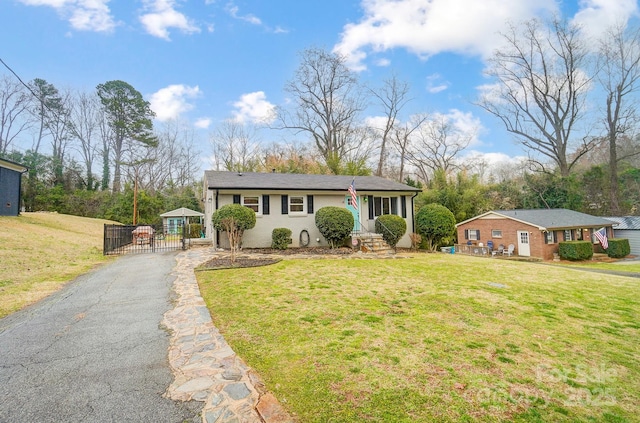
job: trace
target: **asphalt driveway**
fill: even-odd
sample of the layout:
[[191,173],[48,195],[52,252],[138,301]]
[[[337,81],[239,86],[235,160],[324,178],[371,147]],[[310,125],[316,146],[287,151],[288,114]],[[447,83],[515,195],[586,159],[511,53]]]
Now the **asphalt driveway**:
[[171,271],[175,264],[175,252],[125,256],[75,280],[64,289],[33,306],[0,320],[0,422],[200,422],[201,402],[174,402],[162,396],[172,380],[167,355],[169,335],[160,325],[164,313],[171,308]]

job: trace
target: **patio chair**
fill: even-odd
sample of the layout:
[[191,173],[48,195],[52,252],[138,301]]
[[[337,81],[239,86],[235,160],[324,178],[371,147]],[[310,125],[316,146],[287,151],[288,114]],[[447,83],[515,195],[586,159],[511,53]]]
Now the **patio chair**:
[[509,244],[508,248],[507,250],[503,250],[503,255],[506,255],[510,257],[513,253],[515,248],[514,244]]
[[497,249],[492,251],[492,256],[501,255],[503,255],[504,251],[504,245],[500,243]]

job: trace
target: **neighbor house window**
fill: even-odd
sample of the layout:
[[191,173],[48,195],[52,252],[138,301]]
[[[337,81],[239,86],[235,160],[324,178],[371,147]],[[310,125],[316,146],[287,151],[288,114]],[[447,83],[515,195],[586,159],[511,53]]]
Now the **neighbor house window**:
[[258,196],[244,196],[242,202],[243,200],[243,205],[253,210],[257,213],[261,212],[260,211],[260,197]]
[[493,229],[491,233],[492,238],[502,238],[502,232],[501,230],[497,230]]
[[545,243],[548,244],[552,244],[556,243],[556,236],[554,231],[550,231],[545,233]]
[[300,213],[304,213],[305,196],[289,196],[289,213],[292,214]]
[[570,230],[564,230],[564,240],[567,241],[571,241],[573,240],[572,231]]
[[470,241],[478,241],[480,238],[480,230],[468,229],[469,230],[465,230],[465,239],[466,239]]

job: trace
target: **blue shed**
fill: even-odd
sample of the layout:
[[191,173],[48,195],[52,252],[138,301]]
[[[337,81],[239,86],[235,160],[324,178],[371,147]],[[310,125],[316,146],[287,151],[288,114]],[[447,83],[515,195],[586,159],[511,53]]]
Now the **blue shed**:
[[29,170],[24,166],[4,159],[0,159],[0,216],[18,216],[21,208],[21,184],[22,174]]

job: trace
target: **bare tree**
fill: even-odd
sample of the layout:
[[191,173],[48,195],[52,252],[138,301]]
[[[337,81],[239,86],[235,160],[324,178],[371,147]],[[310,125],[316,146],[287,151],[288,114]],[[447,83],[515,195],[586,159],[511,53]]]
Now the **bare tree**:
[[398,114],[410,99],[407,97],[409,92],[409,84],[399,80],[395,74],[385,80],[379,91],[371,90],[371,92],[378,100],[384,112],[384,119],[383,126],[375,129],[379,134],[380,138],[379,157],[375,174],[377,176],[383,176],[383,171],[389,154],[388,149],[398,118]]
[[396,124],[393,130],[393,137],[391,138],[392,142],[398,153],[400,159],[398,181],[403,183],[405,176],[405,164],[407,160],[408,152],[412,135],[417,129],[421,127],[428,118],[426,114],[418,114],[412,116],[409,121],[402,124]]
[[460,153],[467,148],[476,132],[466,132],[456,128],[447,116],[437,115],[425,121],[417,130],[411,139],[410,146],[406,149],[407,161],[415,167],[424,182],[428,182],[429,178],[437,171],[440,170],[447,174],[458,168],[456,160]]
[[28,128],[30,123],[28,116],[29,98],[24,86],[20,83],[5,75],[0,78],[0,155],[6,154],[10,146],[14,141],[18,135]]
[[631,155],[638,154],[638,150],[619,156],[621,141],[637,133],[639,120],[637,99],[634,95],[640,87],[640,29],[637,27],[627,30],[621,24],[609,29],[600,43],[599,54],[599,69],[598,80],[606,96],[604,123],[609,155],[610,213],[617,216],[620,212],[618,172],[618,163]]
[[[491,59],[488,74],[496,79],[496,85],[485,91],[477,104],[501,120],[508,131],[515,135],[525,147],[550,159],[556,164],[562,176],[568,176],[572,167],[594,144],[593,138],[583,137],[579,142],[574,139],[574,130],[583,113],[585,98],[590,88],[591,80],[584,71],[588,63],[588,51],[577,27],[556,19],[545,29],[537,19],[526,22],[519,27],[511,26],[510,31],[502,35],[507,47],[496,51]],[[575,147],[575,151],[572,155],[569,150]],[[538,162],[544,171],[544,163]]]
[[254,128],[245,125],[234,120],[226,120],[219,126],[218,126],[211,137],[211,144],[213,149],[214,163],[214,167],[218,170],[223,169],[229,171],[254,171],[259,167],[260,148]]
[[85,168],[85,179],[84,183],[88,190],[94,189],[93,163],[98,150],[97,146],[100,136],[100,125],[102,118],[100,99],[94,94],[90,94],[83,92],[78,92],[70,107],[69,126],[73,135],[78,141],[77,146]]
[[301,61],[294,78],[285,88],[288,93],[292,95],[296,107],[292,114],[283,108],[279,110],[278,116],[283,129],[290,129],[310,135],[322,157],[330,168],[336,173],[335,164],[351,150],[355,148],[353,138],[358,126],[358,116],[365,107],[356,75],[348,69],[342,56],[321,49],[313,48],[302,52]]

